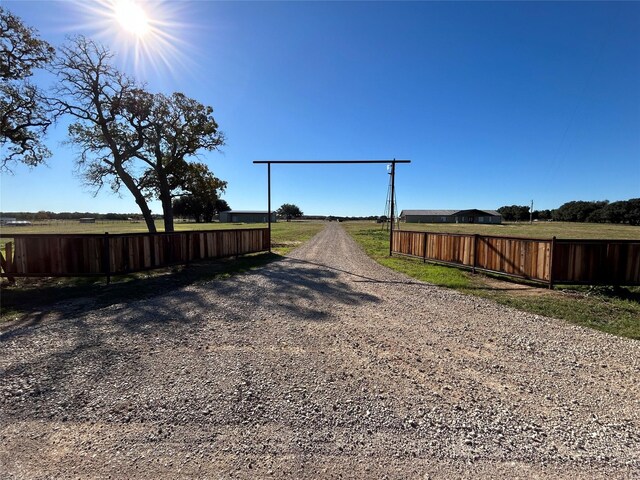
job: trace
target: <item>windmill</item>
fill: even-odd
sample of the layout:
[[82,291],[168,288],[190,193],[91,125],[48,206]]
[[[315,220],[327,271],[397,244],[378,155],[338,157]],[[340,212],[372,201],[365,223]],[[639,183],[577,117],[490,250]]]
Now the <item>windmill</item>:
[[393,168],[392,164],[387,164],[387,172],[389,176],[389,181],[384,214],[382,225],[383,230],[388,230],[391,219],[396,219],[397,217],[396,212],[398,211],[397,204],[397,198],[393,182]]

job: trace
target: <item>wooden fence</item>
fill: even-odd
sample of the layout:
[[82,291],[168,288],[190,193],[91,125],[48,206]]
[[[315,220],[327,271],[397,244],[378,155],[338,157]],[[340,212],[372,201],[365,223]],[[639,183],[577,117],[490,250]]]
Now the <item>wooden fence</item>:
[[227,257],[270,250],[269,230],[265,228],[251,229],[192,231],[167,233],[95,234],[0,234],[0,238],[10,238],[14,240],[6,244],[4,257],[0,254],[2,262],[1,276],[10,277],[105,276],[109,279],[113,275],[125,274],[183,264],[194,261]]
[[594,284],[617,285],[640,285],[640,240],[571,240],[543,239],[480,235],[401,231],[394,231],[392,241],[392,249],[394,253],[421,258],[425,261],[440,263],[500,274],[550,284]]

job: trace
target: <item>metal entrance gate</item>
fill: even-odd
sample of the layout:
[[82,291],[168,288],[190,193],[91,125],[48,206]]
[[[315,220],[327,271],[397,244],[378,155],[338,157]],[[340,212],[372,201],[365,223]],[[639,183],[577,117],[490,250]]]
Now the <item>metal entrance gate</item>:
[[395,169],[397,163],[411,163],[411,160],[398,160],[395,159],[391,160],[316,160],[312,161],[296,160],[257,160],[252,163],[257,164],[267,164],[268,196],[268,221],[269,243],[269,252],[271,252],[271,165],[274,164],[363,164],[391,164],[391,211],[390,226],[389,249],[389,255],[392,256],[393,234],[394,212],[395,184]]

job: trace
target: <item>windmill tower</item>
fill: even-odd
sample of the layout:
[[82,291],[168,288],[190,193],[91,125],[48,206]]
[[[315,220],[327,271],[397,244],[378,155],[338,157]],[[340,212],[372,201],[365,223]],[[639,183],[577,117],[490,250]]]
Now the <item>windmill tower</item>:
[[397,203],[397,197],[393,188],[393,180],[392,176],[391,165],[387,165],[387,172],[389,176],[389,181],[387,194],[384,214],[385,220],[382,224],[383,230],[388,230],[392,214],[394,219],[398,218],[396,214],[398,210]]

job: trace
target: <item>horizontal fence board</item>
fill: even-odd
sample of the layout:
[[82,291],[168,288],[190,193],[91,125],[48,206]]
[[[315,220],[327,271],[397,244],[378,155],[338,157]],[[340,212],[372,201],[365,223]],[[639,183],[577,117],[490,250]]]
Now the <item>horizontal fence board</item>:
[[404,231],[393,231],[392,249],[394,253],[423,258],[426,261],[433,261],[547,283],[634,285],[640,284],[640,241],[620,240],[557,240],[534,238],[502,237],[491,235],[475,235]]
[[268,251],[270,246],[269,229],[261,228],[162,233],[108,234],[22,234],[2,235],[2,238],[12,238],[13,242],[7,244],[2,275],[12,277],[117,275],[188,263],[192,261],[220,258],[264,251]]

